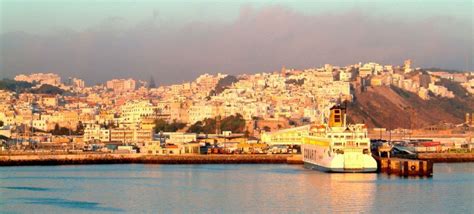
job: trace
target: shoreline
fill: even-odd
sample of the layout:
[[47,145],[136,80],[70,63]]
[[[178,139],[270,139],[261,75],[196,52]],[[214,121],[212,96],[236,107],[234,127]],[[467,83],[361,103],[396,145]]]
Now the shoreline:
[[474,153],[470,152],[472,153],[422,153],[418,154],[416,159],[418,160],[422,160],[431,161],[434,163],[446,163],[467,162],[474,162]]
[[72,165],[95,164],[131,164],[135,163],[140,164],[302,164],[300,155],[285,154],[273,155],[268,155],[264,154],[258,155],[226,155],[222,154],[216,155],[156,155],[134,154],[71,154],[57,155],[35,154],[29,154],[27,155],[0,155],[0,166],[22,166],[45,165]]
[[[159,155],[137,154],[92,153],[74,154],[46,154],[42,153],[36,154],[0,154],[0,167],[5,166],[23,166],[46,165],[73,165],[96,164],[187,164],[303,164],[301,155],[289,154],[274,154],[270,155],[266,154],[220,154],[202,155],[198,154],[180,155]],[[427,161],[435,163],[474,162],[474,153],[427,153],[423,154],[418,154],[417,157],[412,157],[408,159]]]

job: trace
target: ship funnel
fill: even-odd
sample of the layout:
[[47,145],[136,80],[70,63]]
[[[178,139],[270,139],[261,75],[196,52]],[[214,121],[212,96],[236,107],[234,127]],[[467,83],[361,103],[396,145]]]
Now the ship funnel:
[[330,109],[329,123],[329,127],[345,127],[346,125],[346,109],[340,106],[341,105],[336,105],[331,108]]

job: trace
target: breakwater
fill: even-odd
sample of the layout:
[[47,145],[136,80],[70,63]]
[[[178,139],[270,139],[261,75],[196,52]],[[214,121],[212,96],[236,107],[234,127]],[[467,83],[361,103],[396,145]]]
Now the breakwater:
[[431,161],[436,163],[447,162],[474,162],[474,153],[419,153],[416,158],[420,160],[424,160]]
[[298,157],[293,157],[293,155],[154,155],[132,154],[78,154],[50,155],[42,154],[38,155],[32,154],[26,155],[0,155],[0,166],[12,166],[35,165],[61,165],[84,164],[126,164],[130,163],[145,164],[288,164],[298,164]]

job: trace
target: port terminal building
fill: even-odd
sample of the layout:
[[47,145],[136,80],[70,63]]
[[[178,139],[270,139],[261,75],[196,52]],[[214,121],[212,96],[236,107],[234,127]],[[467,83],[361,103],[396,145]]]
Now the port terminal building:
[[275,145],[301,145],[303,137],[309,135],[310,125],[303,125],[305,126],[293,127],[295,128],[284,129],[272,132],[265,132],[261,134],[261,141],[268,144],[272,146]]

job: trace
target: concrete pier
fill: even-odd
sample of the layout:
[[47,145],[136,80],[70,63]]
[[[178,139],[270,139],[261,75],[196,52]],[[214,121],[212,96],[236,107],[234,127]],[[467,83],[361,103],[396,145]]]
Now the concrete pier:
[[132,154],[80,154],[58,155],[36,155],[31,154],[27,155],[0,155],[0,166],[12,166],[35,165],[63,165],[86,164],[125,164],[129,163],[146,164],[276,164],[297,163],[299,158],[292,155],[268,155],[264,154],[260,155],[154,155]]
[[421,153],[417,155],[417,159],[431,161],[436,163],[445,162],[474,162],[474,152],[470,152],[472,153]]
[[302,155],[291,155],[293,156],[289,156],[287,159],[287,163],[290,164],[304,164],[302,157]]
[[385,158],[375,157],[376,161],[377,160],[379,172],[386,173],[390,175],[396,175],[406,177],[410,176],[427,177],[433,177],[433,162],[426,160],[403,159],[397,158]]

